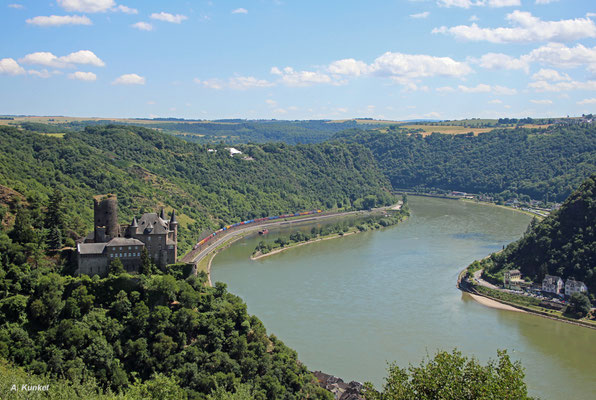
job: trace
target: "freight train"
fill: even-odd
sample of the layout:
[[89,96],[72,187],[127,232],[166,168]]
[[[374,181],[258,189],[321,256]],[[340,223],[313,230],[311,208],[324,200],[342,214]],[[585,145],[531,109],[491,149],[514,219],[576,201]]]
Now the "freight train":
[[301,216],[316,214],[323,212],[319,209],[303,212],[298,212],[290,214],[285,214],[277,216],[266,217],[239,222],[234,224],[228,225],[214,232],[200,241],[195,244],[192,250],[197,250],[203,245],[210,241],[214,237],[220,234],[225,231],[235,228],[242,225],[246,225],[256,223],[260,223],[272,220]]

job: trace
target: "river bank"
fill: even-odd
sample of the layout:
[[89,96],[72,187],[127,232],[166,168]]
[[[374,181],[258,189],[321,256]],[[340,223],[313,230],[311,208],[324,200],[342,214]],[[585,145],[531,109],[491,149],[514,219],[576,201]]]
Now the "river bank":
[[305,245],[321,241],[334,239],[359,233],[361,231],[352,231],[342,234],[344,235],[336,234],[332,235],[321,238],[313,239],[304,242],[296,243],[280,248],[264,254],[260,252],[257,252],[250,257],[251,260],[256,260],[277,254],[285,251],[291,249]]

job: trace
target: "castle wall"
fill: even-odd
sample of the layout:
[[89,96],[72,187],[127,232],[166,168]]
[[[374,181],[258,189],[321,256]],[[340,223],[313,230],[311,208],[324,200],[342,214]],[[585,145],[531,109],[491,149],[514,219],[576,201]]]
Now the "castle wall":
[[91,255],[87,254],[83,255],[79,254],[78,257],[78,264],[79,274],[85,274],[92,277],[93,275],[106,276],[108,272],[108,258],[103,254],[95,255]]
[[120,227],[118,223],[118,208],[116,196],[103,196],[94,198],[94,215],[95,237],[95,243],[105,242],[112,238],[119,236],[120,231]]

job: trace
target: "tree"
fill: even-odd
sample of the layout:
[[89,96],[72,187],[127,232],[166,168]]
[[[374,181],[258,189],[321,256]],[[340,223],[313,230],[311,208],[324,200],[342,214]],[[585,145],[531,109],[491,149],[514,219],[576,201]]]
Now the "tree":
[[454,350],[450,353],[441,350],[433,358],[421,363],[418,367],[410,366],[407,371],[394,364],[389,365],[389,375],[386,379],[382,391],[377,391],[370,382],[365,383],[365,399],[370,400],[445,399],[504,399],[513,400],[528,399],[523,369],[519,362],[512,362],[505,351],[498,351],[498,361],[490,360],[486,366],[480,365],[476,359],[463,356],[460,351]]
[[566,314],[569,314],[579,319],[585,317],[591,310],[591,304],[589,298],[583,293],[574,293],[571,297],[569,304],[565,311]]
[[125,270],[121,260],[118,258],[116,258],[110,262],[109,273],[109,274],[114,275],[119,275],[126,272],[125,271]]
[[154,271],[155,267],[153,263],[148,254],[146,247],[143,247],[141,254],[141,265],[140,272],[141,274],[150,275]]

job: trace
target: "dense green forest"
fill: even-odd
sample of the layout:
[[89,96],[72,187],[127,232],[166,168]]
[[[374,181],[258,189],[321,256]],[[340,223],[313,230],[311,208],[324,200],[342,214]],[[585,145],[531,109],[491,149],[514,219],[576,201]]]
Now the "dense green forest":
[[[23,122],[13,123],[23,129],[41,132],[59,132],[80,131],[91,126],[104,126],[114,124],[121,124],[142,126],[163,131],[191,142],[200,143],[217,143],[222,142],[232,145],[250,143],[259,143],[280,142],[288,144],[296,144],[319,143],[327,140],[335,133],[357,126],[357,122],[353,120],[342,122],[333,122],[325,120],[292,121],[276,120],[261,120],[255,121],[245,120],[190,121],[174,119],[154,119],[156,120],[129,121],[87,120],[71,122],[46,124],[30,122]],[[370,123],[366,126],[373,127],[382,126]]]
[[546,274],[559,276],[564,279],[571,278],[585,282],[593,298],[596,291],[596,173],[589,178],[565,201],[560,209],[553,212],[541,222],[533,221],[524,235],[521,239],[508,245],[502,252],[494,254],[484,262],[483,267],[488,278],[501,279],[503,271],[511,269],[519,269],[522,275],[540,283]]
[[449,135],[436,133],[426,136],[420,135],[414,130],[392,128],[385,131],[349,131],[338,134],[335,138],[344,142],[363,144],[372,151],[381,168],[390,180],[394,188],[437,188],[475,193],[490,193],[506,199],[510,196],[525,195],[537,200],[562,201],[586,178],[596,171],[596,124],[577,124],[569,126],[554,126],[543,129],[499,129],[477,135]]
[[[55,188],[64,196],[68,234],[72,238],[85,234],[92,226],[92,196],[110,192],[118,196],[121,223],[128,223],[133,216],[165,206],[167,210],[176,209],[180,225],[179,249],[182,254],[195,243],[201,231],[218,228],[227,223],[302,210],[362,207],[364,197],[373,196],[375,205],[386,205],[396,200],[389,193],[390,184],[378,169],[370,151],[358,144],[327,143],[290,146],[282,143],[259,145],[254,144],[237,146],[243,153],[232,156],[223,144],[210,147],[183,141],[168,134],[140,127],[107,125],[69,132],[60,137],[19,130],[12,127],[0,127],[0,184],[21,194],[24,202],[46,206]],[[5,216],[9,210],[14,214],[14,204],[5,204],[0,206],[0,215]]]
[[[246,390],[256,399],[280,399],[329,398],[330,394],[317,386],[313,377],[297,359],[297,354],[272,335],[267,335],[265,328],[257,318],[247,314],[246,306],[241,299],[227,292],[225,284],[206,287],[206,274],[193,275],[184,265],[172,265],[164,273],[150,265],[143,269],[147,274],[131,275],[118,270],[119,260],[113,262],[110,275],[105,278],[69,275],[69,251],[53,252],[39,239],[43,234],[43,222],[62,217],[64,213],[59,207],[50,207],[46,214],[33,205],[20,205],[14,225],[8,228],[0,227],[0,359],[22,367],[41,378],[60,381],[59,389],[66,391],[71,382],[76,388],[89,390],[89,383],[102,393],[141,393],[156,385],[171,387],[177,398],[206,399],[210,393]],[[0,368],[11,368],[0,360]],[[8,389],[2,386],[0,393],[7,393]],[[145,398],[149,396],[136,395],[132,398]],[[2,385],[10,383],[0,378]]]

